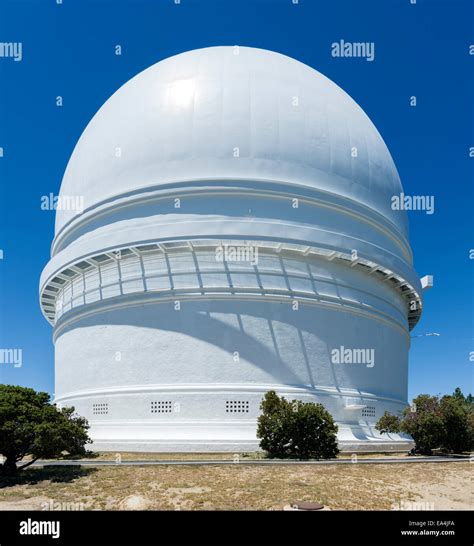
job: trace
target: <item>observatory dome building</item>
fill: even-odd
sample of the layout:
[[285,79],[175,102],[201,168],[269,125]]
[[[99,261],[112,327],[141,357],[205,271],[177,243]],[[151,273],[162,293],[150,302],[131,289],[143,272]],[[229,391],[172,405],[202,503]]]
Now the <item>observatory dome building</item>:
[[[51,258],[40,279],[40,296],[43,313],[54,328],[55,358],[55,401],[62,406],[72,406],[89,420],[95,450],[164,451],[244,451],[257,448],[256,423],[263,394],[271,389],[289,398],[322,403],[339,424],[339,442],[343,449],[381,449],[407,445],[408,436],[380,436],[373,426],[386,409],[395,414],[407,405],[409,331],[420,317],[422,286],[413,268],[405,211],[391,210],[392,197],[403,192],[397,171],[383,139],[362,109],[339,86],[308,66],[278,53],[245,47],[214,47],[184,53],[157,63],[131,79],[106,101],[83,132],[71,157],[62,182]],[[64,206],[81,198],[82,207]]]

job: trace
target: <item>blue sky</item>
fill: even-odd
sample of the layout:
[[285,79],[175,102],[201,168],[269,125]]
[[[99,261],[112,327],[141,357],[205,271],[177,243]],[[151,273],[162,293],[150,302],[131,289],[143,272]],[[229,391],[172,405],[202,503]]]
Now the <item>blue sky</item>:
[[[310,65],[336,82],[360,104],[380,131],[396,162],[406,194],[435,195],[435,213],[429,216],[422,211],[409,213],[411,242],[419,275],[434,274],[435,286],[426,296],[424,316],[412,335],[439,331],[440,337],[413,338],[409,372],[409,395],[452,392],[457,385],[466,391],[472,390],[472,365],[468,353],[473,350],[473,260],[469,260],[469,250],[474,247],[472,214],[473,204],[473,158],[469,158],[469,147],[474,146],[473,123],[473,55],[469,55],[469,45],[474,43],[472,0],[418,0],[415,6],[408,0],[300,0],[296,6],[289,0],[182,0],[179,6],[172,0],[85,1],[65,0],[58,6],[54,0],[0,0],[0,42],[23,42],[22,62],[0,57],[0,146],[5,151],[0,159],[0,246],[5,256],[0,262],[0,347],[23,349],[23,367],[0,365],[0,381],[54,392],[52,331],[38,308],[38,283],[41,270],[47,262],[54,229],[54,212],[41,210],[40,196],[58,192],[67,161],[81,132],[104,101],[123,83],[155,62],[187,50],[215,45],[244,45],[279,51]],[[375,43],[375,61],[331,57],[331,43],[341,40]],[[63,96],[63,107],[56,107],[56,96]],[[417,96],[417,107],[409,106],[412,95]],[[122,46],[122,56],[114,55],[117,44]]]

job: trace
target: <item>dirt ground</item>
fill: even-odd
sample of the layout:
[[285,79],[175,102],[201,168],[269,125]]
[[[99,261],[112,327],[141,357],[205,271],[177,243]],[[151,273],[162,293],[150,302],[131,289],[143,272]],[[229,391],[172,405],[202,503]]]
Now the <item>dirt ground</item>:
[[[115,461],[118,455],[123,461],[130,460],[203,460],[233,460],[234,454],[230,452],[224,453],[197,453],[193,452],[187,453],[168,453],[164,452],[160,453],[132,452],[112,453],[114,452],[97,452],[79,458],[84,460],[101,461]],[[403,452],[399,453],[382,452],[380,453],[358,453],[356,457],[362,459],[367,458],[407,458],[407,453]],[[250,460],[260,460],[267,459],[266,455],[260,451],[250,452],[240,453],[238,456],[241,461]],[[346,452],[338,454],[337,459],[351,459],[353,454]],[[65,457],[64,460],[73,460],[78,457]]]
[[473,510],[472,463],[377,464],[324,466],[305,465],[285,466],[260,466],[240,464],[221,466],[122,466],[87,468],[78,466],[64,467],[30,468],[21,473],[18,477],[0,481],[0,510],[28,509],[33,510],[229,510],[280,510],[286,505],[299,501],[318,501],[333,510],[379,510],[416,509],[441,510],[446,509]]

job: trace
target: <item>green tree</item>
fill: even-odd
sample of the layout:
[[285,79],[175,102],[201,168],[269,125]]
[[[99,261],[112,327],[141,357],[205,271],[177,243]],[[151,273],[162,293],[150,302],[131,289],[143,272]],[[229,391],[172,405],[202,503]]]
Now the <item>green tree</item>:
[[444,437],[445,431],[444,424],[439,405],[439,397],[425,394],[421,394],[413,400],[413,407],[405,408],[400,426],[400,430],[410,435],[415,442],[415,450],[421,454],[430,455],[432,454],[433,449],[439,448]]
[[288,401],[284,398],[277,395],[275,391],[269,391],[265,395],[261,403],[260,408],[262,412],[258,419],[257,433],[257,437],[261,439],[260,446],[263,450],[275,457],[285,457],[289,455],[291,438],[290,437],[289,416],[291,416],[291,407]]
[[268,391],[262,401],[261,406],[262,412],[258,420],[257,437],[261,439],[260,447],[273,457],[324,458],[335,457],[339,451],[337,445],[337,432],[338,428],[329,412],[322,405],[295,400],[289,401],[283,397],[279,397],[274,391]]
[[389,433],[396,433],[400,432],[400,426],[401,424],[400,417],[393,415],[386,411],[385,411],[383,415],[379,420],[376,425],[376,429],[380,431],[382,434]]
[[[46,393],[23,387],[6,385],[0,385],[0,453],[6,458],[2,468],[3,472],[12,473],[27,467],[39,458],[52,458],[60,456],[64,452],[75,454],[83,454],[85,450],[84,445],[90,442],[87,431],[89,427],[87,420],[74,414],[74,408],[67,408],[59,409],[54,405],[50,403],[50,396]],[[31,460],[17,468],[17,463],[27,456],[31,456]]]
[[415,442],[415,451],[422,454],[431,455],[434,449],[442,449],[446,451],[460,453],[474,448],[474,406],[472,402],[473,398],[470,394],[466,397],[458,387],[452,395],[440,397],[422,394],[413,400],[412,407],[406,408],[400,418],[385,412],[375,426],[381,433],[402,432],[409,434]]
[[470,450],[472,446],[472,415],[473,411],[472,404],[468,402],[464,396],[456,396],[456,390],[453,396],[443,396],[440,401],[440,411],[444,422],[445,432],[440,446],[444,451],[459,453]]
[[295,400],[291,402],[293,414],[291,433],[291,443],[292,453],[299,458],[331,458],[336,456],[339,451],[337,444],[337,434],[338,428],[329,412],[325,409],[323,405],[309,402],[304,402]]

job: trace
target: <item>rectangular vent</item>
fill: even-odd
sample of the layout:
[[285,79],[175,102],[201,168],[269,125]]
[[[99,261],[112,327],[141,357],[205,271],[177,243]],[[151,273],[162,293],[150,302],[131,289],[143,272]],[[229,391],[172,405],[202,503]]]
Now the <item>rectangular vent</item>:
[[108,414],[108,403],[94,403],[92,407],[93,415],[104,415]]
[[234,400],[230,401],[226,401],[226,412],[229,413],[249,413],[249,402],[247,401],[239,401]]
[[375,412],[375,407],[371,406],[368,406],[362,409],[362,417],[375,417],[376,413]]
[[152,401],[151,404],[151,413],[171,413],[172,411],[172,401]]

